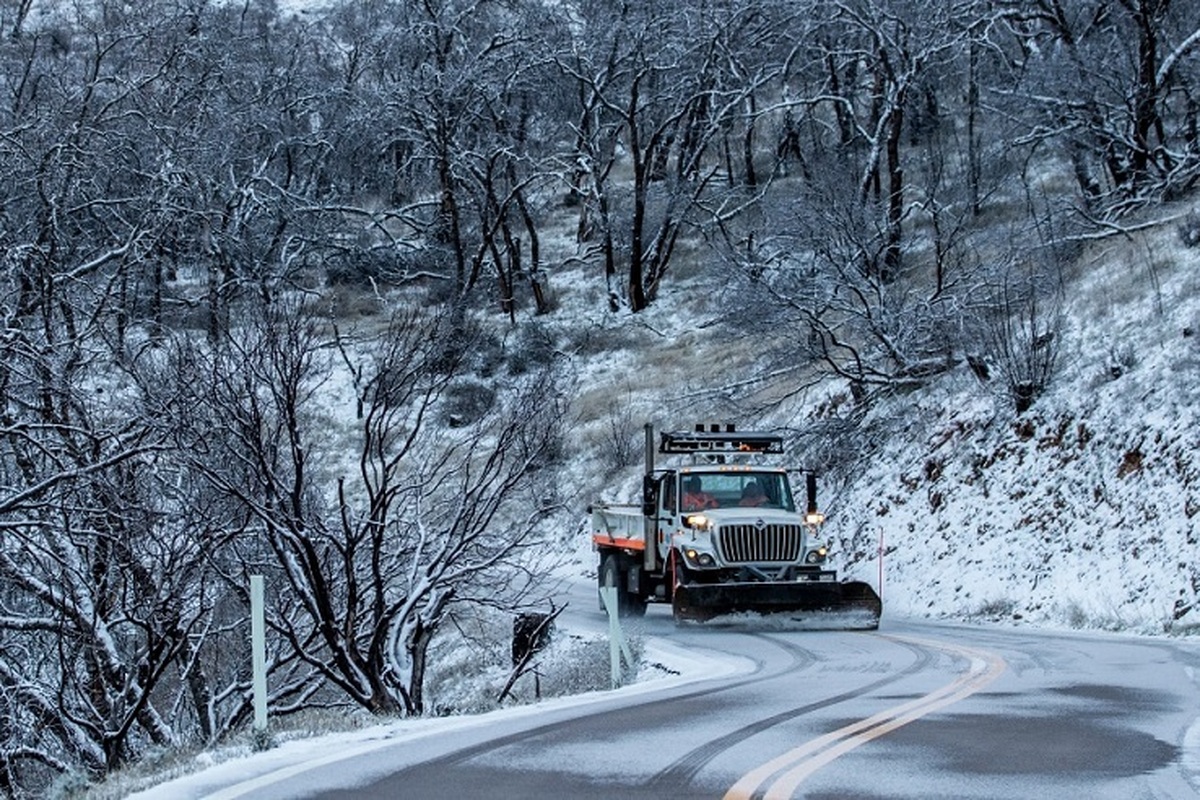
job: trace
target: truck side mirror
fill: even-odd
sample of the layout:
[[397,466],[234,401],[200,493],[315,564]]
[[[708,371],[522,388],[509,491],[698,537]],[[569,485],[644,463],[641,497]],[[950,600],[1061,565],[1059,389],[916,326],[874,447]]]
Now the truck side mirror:
[[809,472],[805,474],[806,480],[806,501],[805,523],[815,528],[824,522],[825,518],[824,514],[818,510],[817,501],[817,485],[815,473]]
[[657,482],[652,475],[647,475],[643,477],[642,500],[642,512],[645,517],[653,517],[657,512]]

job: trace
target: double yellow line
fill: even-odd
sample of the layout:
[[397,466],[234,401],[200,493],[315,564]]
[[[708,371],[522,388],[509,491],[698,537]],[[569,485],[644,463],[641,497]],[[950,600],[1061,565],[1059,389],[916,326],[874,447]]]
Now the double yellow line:
[[822,736],[784,753],[747,773],[726,792],[723,800],[750,800],[765,783],[764,800],[784,800],[791,797],[802,782],[823,766],[847,752],[924,716],[961,700],[985,687],[997,678],[1005,669],[1005,661],[995,653],[929,640],[908,637],[886,636],[888,638],[938,650],[968,659],[970,663],[968,671],[953,682],[918,699],[887,710]]

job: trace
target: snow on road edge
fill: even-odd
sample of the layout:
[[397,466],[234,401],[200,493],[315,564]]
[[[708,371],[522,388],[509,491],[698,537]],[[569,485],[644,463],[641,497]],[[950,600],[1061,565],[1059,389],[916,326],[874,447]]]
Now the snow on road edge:
[[660,692],[701,681],[725,678],[752,672],[757,667],[751,659],[733,654],[681,647],[661,638],[649,637],[644,640],[644,662],[658,666],[661,677],[638,681],[615,690],[596,691],[468,716],[404,720],[350,732],[343,732],[287,742],[270,750],[223,762],[130,795],[130,800],[180,800],[184,798],[205,798],[209,800],[229,800],[249,796],[255,791],[313,769],[433,735],[508,722]]

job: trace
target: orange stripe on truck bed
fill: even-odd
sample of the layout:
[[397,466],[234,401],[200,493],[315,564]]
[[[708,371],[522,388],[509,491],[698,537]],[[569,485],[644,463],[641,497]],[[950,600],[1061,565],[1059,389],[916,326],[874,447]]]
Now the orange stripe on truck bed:
[[622,548],[620,549],[645,550],[645,542],[640,539],[632,539],[612,537],[605,533],[601,532],[593,532],[593,537],[594,543],[598,546]]

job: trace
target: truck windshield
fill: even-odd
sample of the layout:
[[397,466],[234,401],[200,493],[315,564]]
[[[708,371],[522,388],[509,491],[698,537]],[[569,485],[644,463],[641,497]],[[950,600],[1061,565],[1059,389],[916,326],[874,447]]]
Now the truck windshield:
[[684,513],[724,507],[754,507],[773,508],[794,511],[794,505],[786,475],[778,472],[738,472],[701,473],[686,473],[682,475],[681,509]]

